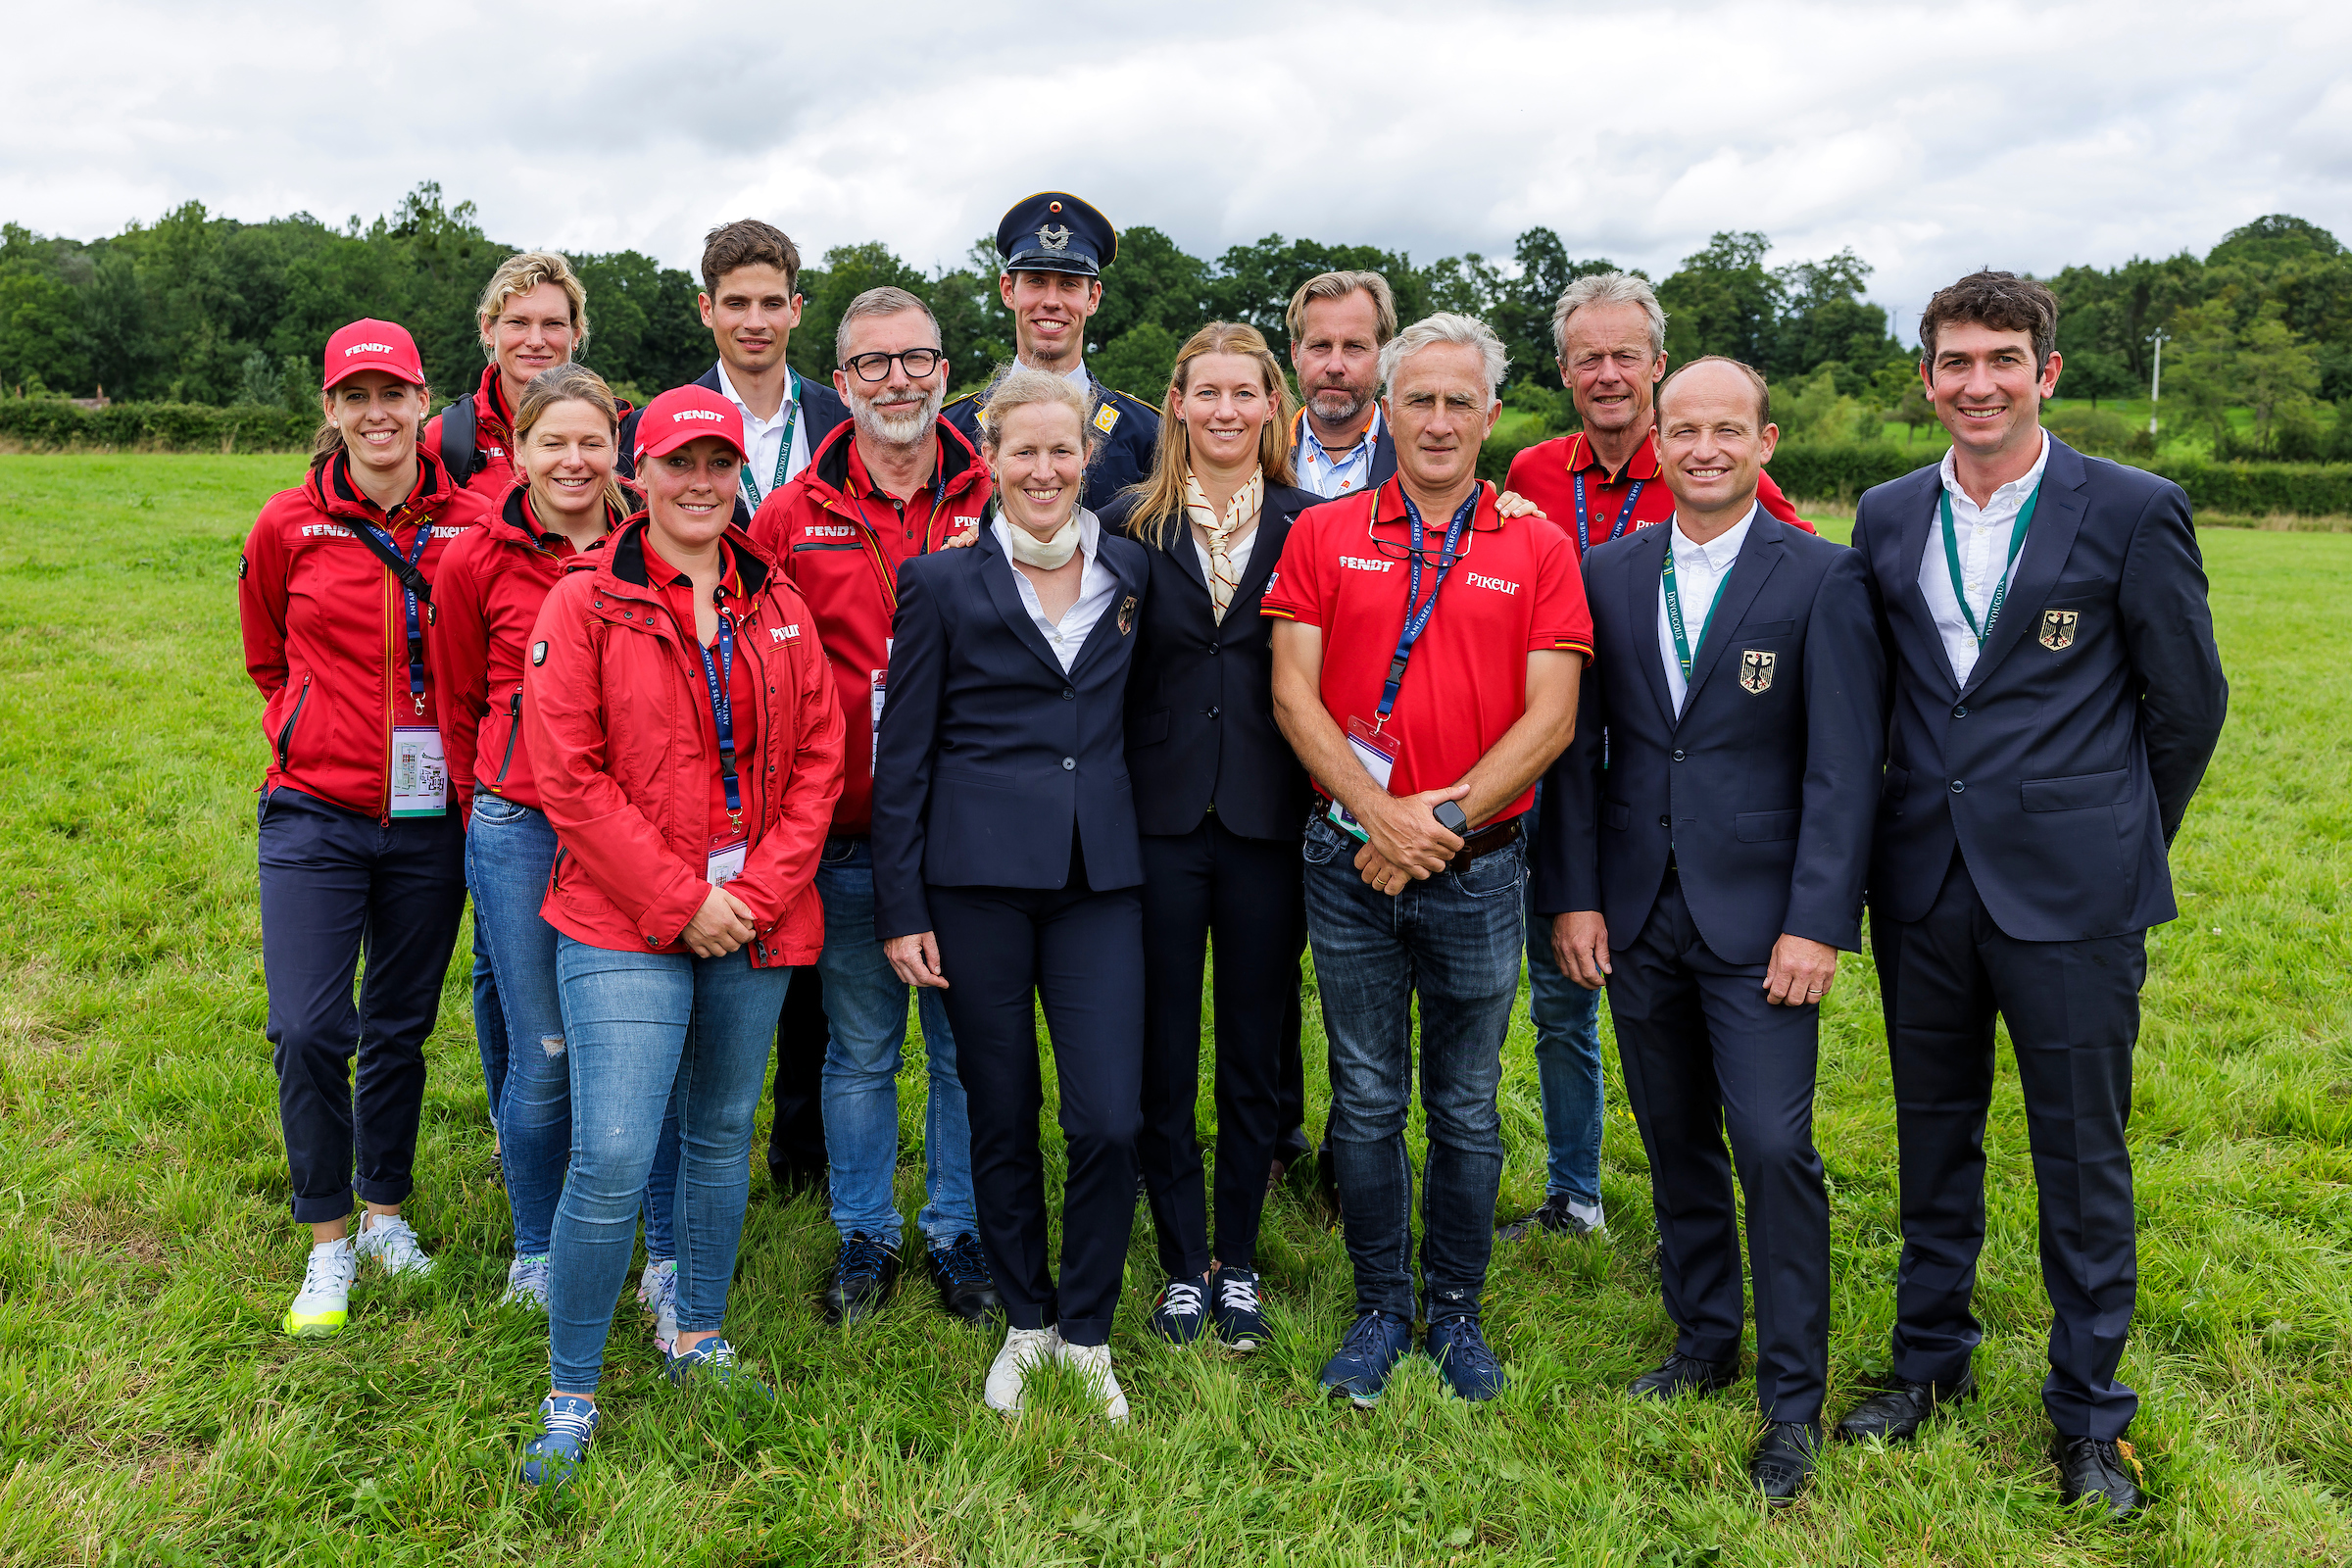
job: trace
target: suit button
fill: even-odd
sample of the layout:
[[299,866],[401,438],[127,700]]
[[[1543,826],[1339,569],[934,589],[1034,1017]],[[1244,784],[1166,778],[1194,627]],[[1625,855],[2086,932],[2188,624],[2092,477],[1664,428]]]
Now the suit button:
[[1951,793],[1956,794],[1963,793],[1965,787],[1963,781],[1955,779],[1951,781],[1950,786]]
[[1954,718],[1963,718],[1967,716],[1968,710],[1965,706],[1956,706],[1951,713]]
[[1671,824],[1670,815],[1662,814],[1658,819],[1658,825],[1662,828],[1670,828]]
[[1207,653],[1213,656],[1219,653],[1220,647],[1219,643],[1213,641],[1207,645]]
[[1686,759],[1686,754],[1684,750],[1678,749],[1672,753],[1672,760],[1679,762]]
[[1061,765],[1065,771],[1070,770],[1074,770],[1076,764],[1074,759],[1064,757],[1061,762]]
[[1218,717],[1220,712],[1220,708],[1217,706],[1213,706],[1206,710],[1206,715],[1212,719]]
[[1074,700],[1074,690],[1065,688],[1061,694],[1062,699],[1066,701]]

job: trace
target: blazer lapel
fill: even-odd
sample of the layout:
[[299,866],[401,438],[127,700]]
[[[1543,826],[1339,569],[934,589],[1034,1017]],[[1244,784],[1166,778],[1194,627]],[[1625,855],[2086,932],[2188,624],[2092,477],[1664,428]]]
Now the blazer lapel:
[[[1236,588],[1229,609],[1229,619],[1232,607],[1242,607],[1255,602],[1277,564],[1296,514],[1276,517],[1269,507],[1263,511],[1251,547],[1250,560]],[[1197,551],[1193,564],[1198,565]]]
[[2087,509],[2082,488],[2085,474],[2080,456],[2047,434],[2051,449],[2034,517],[2000,614],[1985,639],[1961,697],[1976,689],[2017,646],[2028,626],[2036,620],[2056,583]]
[[1672,527],[1672,522],[1645,531],[1642,548],[1627,552],[1627,625],[1635,630],[1633,654],[1656,702],[1665,727],[1670,731],[1678,720],[1658,652],[1661,624],[1658,585]]
[[[1099,562],[1112,572],[1117,584],[1109,603],[1096,622],[1067,673],[1073,679],[1106,647],[1116,643],[1131,633],[1134,625],[1132,607],[1140,601],[1146,585],[1139,574],[1131,574],[1126,565],[1126,553],[1114,550],[1112,536],[1105,532],[1101,536]],[[1120,623],[1124,610],[1126,622],[1123,628]]]
[[1014,567],[995,538],[993,513],[984,515],[978,542],[974,548],[985,558],[979,573],[988,595],[1004,622],[1019,640],[1059,676],[1065,672],[1031,616],[1014,582]]
[[1691,711],[1696,697],[1721,660],[1725,648],[1734,640],[1733,633],[1744,618],[1784,553],[1780,530],[1787,526],[1758,508],[1740,550],[1720,592],[1711,614],[1706,615],[1703,639],[1694,655],[1683,710],[1685,716]]
[[1929,482],[1914,504],[1906,503],[1897,543],[1897,586],[1890,598],[1905,613],[1891,617],[1899,635],[1908,632],[1919,645],[1912,650],[1914,666],[1936,670],[1948,691],[1958,692],[1951,660],[1919,582],[1928,547],[1939,527],[1939,499],[1943,491],[1939,468],[1926,470]]
[[1170,538],[1165,550],[1175,563],[1202,591],[1204,598],[1207,592],[1206,578],[1192,535],[1189,517],[1180,511],[1170,530]]

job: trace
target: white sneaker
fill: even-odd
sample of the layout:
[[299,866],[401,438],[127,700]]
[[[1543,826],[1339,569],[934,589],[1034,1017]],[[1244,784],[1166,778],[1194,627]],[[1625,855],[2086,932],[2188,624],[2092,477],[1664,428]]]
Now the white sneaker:
[[376,1259],[388,1274],[424,1277],[432,1271],[433,1261],[422,1250],[414,1231],[405,1219],[397,1215],[384,1216],[368,1212],[363,1217],[361,1230],[355,1240],[355,1249],[359,1257]]
[[550,1255],[542,1254],[514,1257],[511,1263],[507,1288],[500,1299],[500,1305],[520,1305],[542,1311],[548,1310],[550,1294]]
[[987,1374],[984,1389],[984,1401],[989,1408],[1007,1414],[1018,1413],[1022,1406],[1024,1373],[1032,1366],[1054,1360],[1064,1348],[1056,1326],[1036,1330],[1009,1329],[1004,1346]]
[[1130,1415],[1129,1406],[1112,1369],[1111,1351],[1107,1344],[1092,1346],[1073,1346],[1064,1344],[1061,1348],[1061,1360],[1079,1372],[1093,1387],[1103,1402],[1105,1415],[1113,1423],[1126,1422]]
[[637,1292],[637,1302],[654,1318],[654,1339],[659,1349],[666,1356],[672,1352],[678,1334],[676,1310],[676,1265],[674,1259],[650,1260],[642,1272]]
[[286,1333],[299,1337],[326,1338],[340,1333],[347,1323],[349,1293],[357,1273],[358,1259],[349,1237],[334,1242],[315,1245],[310,1250],[303,1287],[286,1311],[281,1325]]

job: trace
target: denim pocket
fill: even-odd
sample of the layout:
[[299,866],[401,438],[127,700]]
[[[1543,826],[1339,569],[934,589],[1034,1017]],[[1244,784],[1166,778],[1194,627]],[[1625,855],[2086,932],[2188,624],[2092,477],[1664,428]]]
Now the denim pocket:
[[1319,810],[1307,823],[1302,837],[1301,854],[1305,863],[1319,866],[1329,864],[1343,846],[1353,847],[1354,841],[1338,829]]
[[513,822],[525,817],[529,808],[508,799],[485,791],[476,791],[472,808],[472,819],[497,825]]
[[1471,898],[1484,899],[1518,895],[1525,873],[1525,853],[1523,843],[1515,842],[1480,858],[1460,872],[1451,874],[1462,892]]

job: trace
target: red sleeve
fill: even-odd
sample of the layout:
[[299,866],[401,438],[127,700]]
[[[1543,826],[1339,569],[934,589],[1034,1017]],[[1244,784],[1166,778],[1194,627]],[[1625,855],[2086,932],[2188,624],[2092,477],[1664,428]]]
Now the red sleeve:
[[571,573],[558,583],[543,605],[529,641],[549,644],[545,663],[525,666],[522,717],[544,812],[563,846],[600,891],[649,941],[664,946],[677,939],[710,892],[703,870],[682,860],[606,770],[610,744],[606,726],[604,627],[591,618],[584,604],[594,590],[593,573]]
[[286,656],[287,558],[281,533],[271,514],[278,509],[276,500],[266,506],[250,532],[238,567],[238,609],[248,673],[266,700],[273,701],[286,684],[288,673]]
[[790,510],[786,500],[800,488],[797,484],[787,484],[772,491],[762,500],[747,529],[751,540],[774,562],[779,572],[789,580],[793,577],[787,535]]
[[1283,552],[1261,597],[1260,614],[1324,627],[1327,617],[1322,595],[1322,549],[1320,543],[1324,506],[1302,512],[1286,538]]
[[763,936],[774,931],[792,905],[811,884],[845,781],[845,723],[835,694],[830,664],[816,636],[812,614],[797,592],[784,588],[770,591],[779,615],[804,627],[802,636],[786,642],[793,672],[789,706],[780,702],[772,716],[792,725],[794,753],[778,821],[752,850],[743,874],[727,885],[754,912],[756,926]]
[[1758,499],[1762,510],[1779,519],[1809,533],[1818,532],[1812,525],[1799,516],[1767,470],[1759,474]]
[[1592,653],[1592,624],[1575,550],[1561,529],[1547,525],[1541,527],[1535,593],[1528,644],[1529,652],[1547,650],[1576,652],[1591,660]]
[[454,543],[433,580],[434,614],[427,647],[448,772],[464,817],[468,815],[476,787],[476,760],[481,727],[488,710],[487,681],[488,631],[481,562],[496,559],[481,547],[486,535],[477,528],[470,529]]

